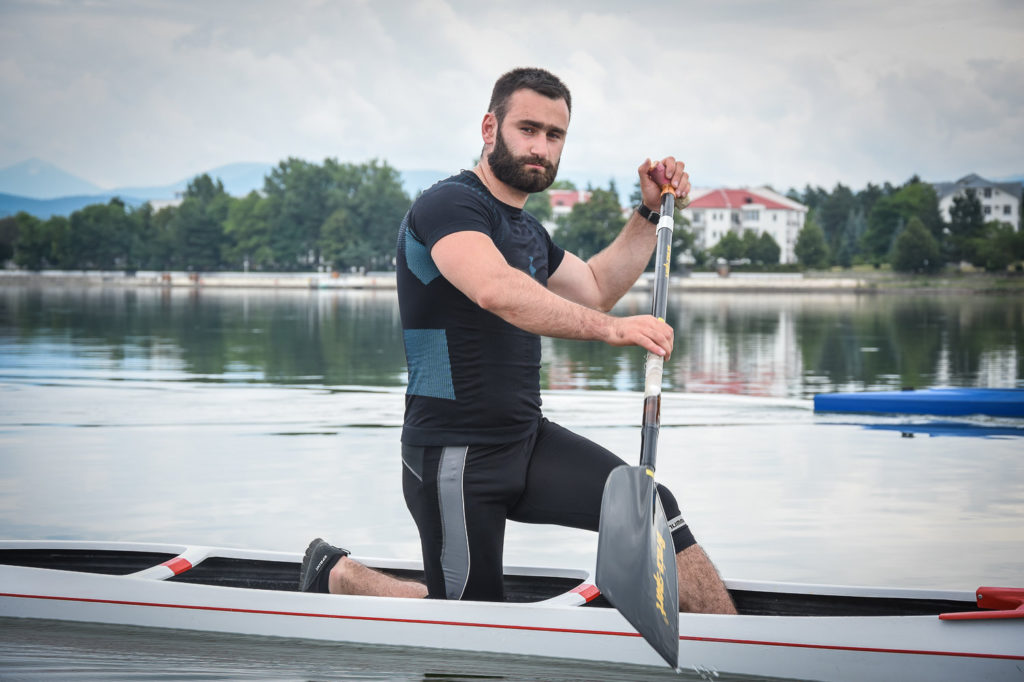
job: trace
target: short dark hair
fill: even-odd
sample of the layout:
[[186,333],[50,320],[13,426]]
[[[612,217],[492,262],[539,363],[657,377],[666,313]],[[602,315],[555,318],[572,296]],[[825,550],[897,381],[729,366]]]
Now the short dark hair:
[[557,77],[544,69],[536,68],[518,68],[510,71],[501,76],[495,83],[490,100],[488,111],[494,114],[500,126],[507,112],[509,98],[517,91],[521,89],[529,89],[551,99],[564,99],[571,115],[571,94],[566,85]]

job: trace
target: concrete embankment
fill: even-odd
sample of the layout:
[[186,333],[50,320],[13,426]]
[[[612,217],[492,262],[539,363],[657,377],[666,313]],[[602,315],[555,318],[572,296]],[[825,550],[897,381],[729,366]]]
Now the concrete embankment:
[[[200,273],[140,271],[130,275],[117,271],[49,271],[37,272],[7,271],[0,274],[0,284],[36,286],[86,286],[200,288],[223,289],[268,288],[291,289],[361,289],[392,290],[396,288],[395,274],[391,272],[348,274],[326,273],[264,273],[220,272]],[[713,273],[694,273],[688,276],[672,277],[672,288],[697,291],[867,291],[872,289],[863,279],[836,277],[807,277],[798,273],[775,274],[735,273],[725,278]],[[634,285],[637,290],[650,289],[650,275],[645,275]]]
[[[705,271],[673,276],[671,286],[675,289],[694,292],[781,293],[849,292],[854,293],[1024,293],[1024,277],[1016,274],[992,275],[983,273],[939,276],[912,276],[889,273],[753,273],[733,272],[726,277]],[[344,273],[270,273],[214,272],[204,273],[140,271],[130,275],[120,271],[52,271],[32,272],[9,270],[0,272],[0,286],[138,287],[232,289],[395,290],[396,284],[394,272]],[[633,286],[636,291],[649,291],[652,275],[647,273]]]

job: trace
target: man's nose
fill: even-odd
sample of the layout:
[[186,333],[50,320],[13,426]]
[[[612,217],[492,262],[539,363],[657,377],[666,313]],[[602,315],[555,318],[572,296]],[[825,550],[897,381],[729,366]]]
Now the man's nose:
[[546,160],[550,158],[550,144],[546,137],[541,137],[543,138],[532,140],[530,148],[530,153],[535,156]]

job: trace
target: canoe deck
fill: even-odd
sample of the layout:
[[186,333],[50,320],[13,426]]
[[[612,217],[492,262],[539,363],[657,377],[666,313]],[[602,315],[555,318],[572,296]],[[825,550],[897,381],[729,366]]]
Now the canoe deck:
[[[933,599],[813,594],[752,589],[730,585],[730,592],[741,614],[775,616],[901,616],[980,611],[973,600]],[[129,575],[173,560],[177,555],[169,553],[109,550],[45,549],[0,549],[0,564],[7,565],[109,575]],[[185,572],[169,577],[166,581],[232,588],[296,592],[300,563],[294,562],[211,556]],[[505,575],[506,603],[533,603],[563,595],[580,585],[580,579],[553,575],[528,575],[511,572]],[[405,579],[423,580],[422,570],[387,567],[376,567],[384,572]],[[600,595],[581,605],[585,608],[611,608],[606,599]]]

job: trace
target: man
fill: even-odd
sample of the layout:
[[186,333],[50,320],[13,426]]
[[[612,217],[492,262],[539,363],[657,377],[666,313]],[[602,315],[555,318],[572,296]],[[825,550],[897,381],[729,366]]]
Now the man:
[[[638,168],[643,202],[610,246],[586,262],[556,246],[540,223],[522,209],[530,193],[544,190],[554,181],[569,126],[572,96],[560,79],[541,69],[515,69],[498,79],[482,124],[483,152],[478,166],[436,184],[417,199],[399,228],[397,265],[398,293],[409,373],[402,446],[404,495],[420,534],[428,595],[433,598],[493,600],[503,599],[502,562],[504,528],[507,519],[597,530],[604,483],[611,470],[626,463],[600,446],[543,418],[539,388],[540,336],[601,341],[616,346],[637,346],[667,357],[673,349],[673,329],[651,315],[616,317],[606,314],[639,277],[655,249],[660,189],[648,176],[649,159]],[[680,606],[685,611],[734,613],[734,608],[721,579],[688,528],[670,491],[658,486],[677,552]],[[303,567],[302,588],[344,593],[423,596],[423,586],[375,573],[347,558],[345,551],[318,540],[311,544]],[[677,197],[685,197],[691,187],[683,164],[668,156],[659,162]]]

